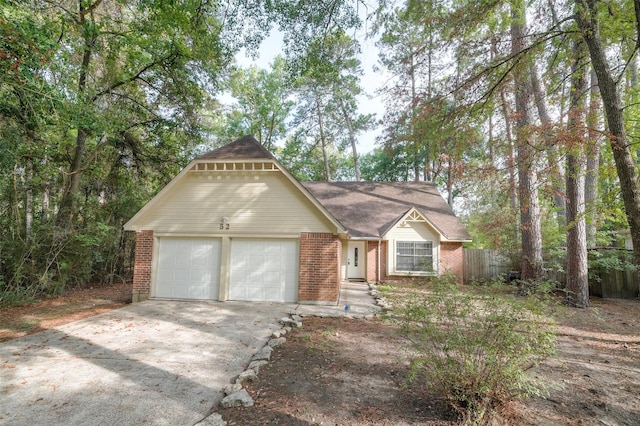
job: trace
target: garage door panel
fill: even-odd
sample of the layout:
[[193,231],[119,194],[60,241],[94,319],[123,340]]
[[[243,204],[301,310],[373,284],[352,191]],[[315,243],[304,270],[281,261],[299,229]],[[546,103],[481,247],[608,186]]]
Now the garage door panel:
[[229,299],[236,300],[290,302],[297,302],[297,273],[298,269],[297,242],[293,240],[239,240],[232,240],[231,247],[231,273],[229,291]]
[[220,241],[211,239],[181,239],[168,238],[159,240],[159,246],[155,296],[182,299],[218,299],[219,287],[220,253]]
[[264,282],[266,286],[279,288],[277,285],[284,279],[283,274],[277,271],[267,271],[265,274],[264,278]]

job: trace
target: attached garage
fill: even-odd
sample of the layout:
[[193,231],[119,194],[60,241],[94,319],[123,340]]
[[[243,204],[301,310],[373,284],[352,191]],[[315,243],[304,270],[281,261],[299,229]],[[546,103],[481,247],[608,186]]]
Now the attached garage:
[[149,298],[192,299],[280,302],[295,303],[337,303],[340,284],[339,268],[341,240],[347,237],[347,230],[253,137],[247,136],[232,143],[202,155],[190,163],[125,225],[125,230],[136,231],[136,248],[132,300],[139,301]]
[[218,299],[219,292],[220,252],[221,246],[220,239],[158,238],[158,259],[157,263],[155,297],[178,299]]
[[229,300],[287,302],[296,302],[298,297],[298,244],[295,240],[257,239],[231,239],[230,263]]

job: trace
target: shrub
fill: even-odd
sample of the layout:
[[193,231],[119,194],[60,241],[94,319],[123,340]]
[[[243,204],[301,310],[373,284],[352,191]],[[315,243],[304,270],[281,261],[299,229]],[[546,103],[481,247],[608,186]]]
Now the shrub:
[[495,410],[511,399],[543,394],[545,390],[544,384],[527,373],[528,369],[555,352],[555,334],[553,324],[539,316],[544,310],[544,302],[533,298],[524,299],[515,297],[495,288],[487,288],[462,291],[457,284],[447,278],[435,283],[429,292],[413,293],[396,304],[390,318],[399,323],[411,342],[417,354],[412,364],[411,382],[422,375],[433,392],[444,396],[467,424],[484,423],[493,417]]

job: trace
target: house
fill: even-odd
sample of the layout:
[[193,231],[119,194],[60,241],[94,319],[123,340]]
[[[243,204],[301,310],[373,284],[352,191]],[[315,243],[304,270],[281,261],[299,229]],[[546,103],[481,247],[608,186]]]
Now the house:
[[462,243],[470,240],[469,235],[432,184],[423,182],[401,183],[355,182],[299,182],[253,136],[246,136],[232,143],[198,157],[187,166],[125,225],[125,230],[136,232],[136,245],[133,290],[133,301],[156,298],[264,301],[335,304],[338,300],[341,282],[348,279],[382,281],[401,276],[439,275],[448,270],[462,278]]

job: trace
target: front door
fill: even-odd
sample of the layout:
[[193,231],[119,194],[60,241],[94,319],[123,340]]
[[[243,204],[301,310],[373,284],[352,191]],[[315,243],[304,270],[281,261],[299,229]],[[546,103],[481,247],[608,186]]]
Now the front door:
[[365,241],[348,241],[347,268],[347,279],[365,279],[365,259],[366,255],[365,248]]

